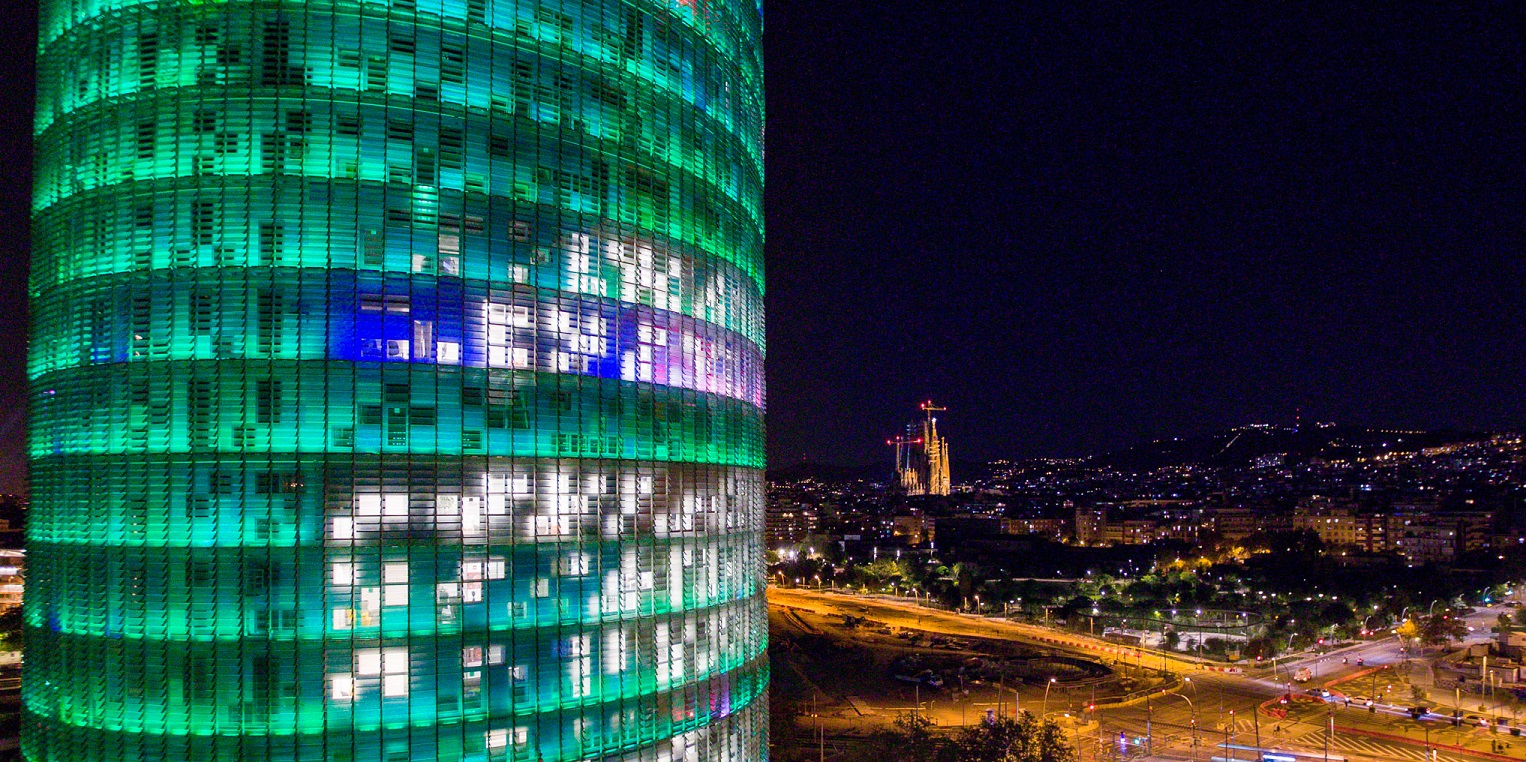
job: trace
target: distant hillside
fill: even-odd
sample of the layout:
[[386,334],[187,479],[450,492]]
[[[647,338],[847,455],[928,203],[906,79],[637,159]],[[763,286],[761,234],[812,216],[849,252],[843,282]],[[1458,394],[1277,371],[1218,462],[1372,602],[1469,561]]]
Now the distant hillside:
[[892,463],[847,466],[804,461],[794,463],[772,467],[767,470],[766,477],[769,481],[796,481],[811,479],[824,482],[837,483],[861,480],[870,481],[888,481],[893,478]]
[[1175,465],[1246,466],[1263,456],[1284,454],[1288,462],[1302,462],[1312,459],[1335,460],[1395,451],[1408,451],[1487,438],[1489,433],[1452,430],[1424,431],[1395,431],[1343,425],[1325,424],[1294,427],[1264,426],[1245,426],[1222,432],[1158,440],[1086,459],[1089,466],[1107,466],[1127,470],[1148,470]]

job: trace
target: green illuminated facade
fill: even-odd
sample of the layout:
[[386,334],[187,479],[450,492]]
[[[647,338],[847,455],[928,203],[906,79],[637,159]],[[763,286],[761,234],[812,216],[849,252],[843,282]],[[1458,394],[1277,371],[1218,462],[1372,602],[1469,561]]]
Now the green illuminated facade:
[[23,752],[31,760],[313,760],[350,762],[767,759],[766,614],[762,597],[763,342],[761,9],[755,0],[42,0],[30,360],[32,481]]

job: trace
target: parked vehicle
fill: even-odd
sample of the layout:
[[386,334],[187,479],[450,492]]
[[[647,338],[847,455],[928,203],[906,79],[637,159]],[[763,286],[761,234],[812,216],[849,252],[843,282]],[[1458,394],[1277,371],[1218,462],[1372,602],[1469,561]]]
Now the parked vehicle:
[[1312,671],[1307,667],[1298,669],[1293,678],[1295,682],[1306,682],[1312,679]]

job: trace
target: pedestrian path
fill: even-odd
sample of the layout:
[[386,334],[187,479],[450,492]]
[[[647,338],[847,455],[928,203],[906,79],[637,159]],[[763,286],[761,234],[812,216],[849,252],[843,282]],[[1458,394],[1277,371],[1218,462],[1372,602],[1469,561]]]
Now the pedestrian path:
[[[1375,760],[1402,762],[1426,762],[1425,750],[1421,747],[1374,739],[1361,738],[1337,733],[1330,743],[1331,754],[1350,759],[1358,759],[1364,762]],[[1306,750],[1324,750],[1325,734],[1323,730],[1314,730],[1298,736],[1288,746]],[[1438,751],[1435,759],[1439,762],[1462,762],[1463,758],[1449,751]]]

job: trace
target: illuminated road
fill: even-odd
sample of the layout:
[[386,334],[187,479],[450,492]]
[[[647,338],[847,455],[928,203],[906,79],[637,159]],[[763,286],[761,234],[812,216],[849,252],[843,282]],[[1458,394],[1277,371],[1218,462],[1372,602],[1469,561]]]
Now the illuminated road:
[[[1152,669],[1165,668],[1188,677],[1181,689],[1131,705],[1100,709],[1095,718],[1081,722],[1071,713],[1075,706],[1053,702],[1047,709],[1078,740],[1083,760],[1113,759],[1121,747],[1141,759],[1203,760],[1255,758],[1249,748],[1275,748],[1318,754],[1305,759],[1324,759],[1328,739],[1330,759],[1424,761],[1428,742],[1442,761],[1526,759],[1526,736],[1514,737],[1469,726],[1454,729],[1448,718],[1414,722],[1401,710],[1410,703],[1406,688],[1387,689],[1409,670],[1425,675],[1426,662],[1401,657],[1395,638],[1369,642],[1321,655],[1307,655],[1237,674],[1209,671],[1209,665],[1187,656],[1125,648],[1093,638],[1025,624],[923,608],[906,599],[798,589],[770,589],[770,604],[828,615],[851,615],[892,626],[942,634],[1010,640],[1110,661],[1120,659]],[[1255,709],[1264,702],[1274,701],[1288,691],[1288,677],[1305,665],[1318,676],[1312,681],[1291,686],[1295,692],[1335,682],[1331,704],[1302,700],[1290,718],[1280,720]],[[945,705],[943,723],[975,722],[996,703],[995,689],[977,687],[957,713]],[[1489,639],[1489,627],[1502,609],[1482,609],[1467,618],[1477,631],[1469,636],[1470,643]],[[1043,689],[1028,685],[1021,694],[1021,707],[1038,715]],[[1401,706],[1379,704],[1371,711],[1359,701],[1347,708],[1344,697],[1368,698],[1385,692]],[[1359,671],[1357,660],[1377,670],[1344,682]],[[1500,753],[1490,754],[1491,740],[1512,744]],[[1477,696],[1464,699],[1464,710],[1478,702]],[[1449,712],[1451,701],[1434,708]]]

